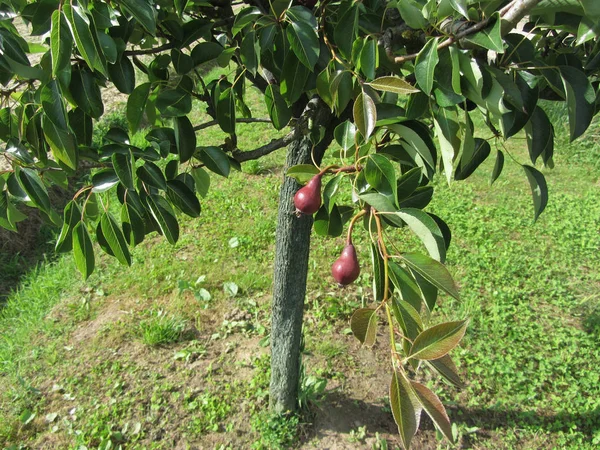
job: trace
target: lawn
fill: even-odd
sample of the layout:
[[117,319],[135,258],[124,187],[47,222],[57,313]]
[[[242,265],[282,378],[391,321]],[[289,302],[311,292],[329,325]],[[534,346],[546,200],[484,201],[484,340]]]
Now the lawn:
[[[355,235],[363,270],[355,286],[339,290],[328,273],[344,241],[313,236],[307,297],[300,414],[286,419],[268,415],[270,296],[278,190],[283,177],[284,150],[258,162],[249,163],[226,179],[213,176],[200,219],[182,219],[182,237],[174,247],[158,236],[148,238],[133,251],[133,267],[125,269],[112,259],[102,258],[87,283],[82,282],[70,255],[48,258],[20,278],[0,316],[0,443],[12,449],[53,449],[116,448],[143,449],[396,448],[400,445],[386,397],[390,379],[384,329],[374,350],[364,349],[349,333],[349,318],[355,308],[372,302],[366,231]],[[440,176],[430,210],[446,220],[454,234],[447,261],[461,288],[461,301],[442,296],[436,320],[472,318],[465,339],[453,354],[467,387],[459,391],[433,379],[427,381],[447,403],[460,449],[597,448],[600,444],[600,255],[600,147],[597,124],[577,143],[567,144],[559,110],[553,112],[560,135],[553,170],[544,169],[550,191],[550,204],[535,225],[527,177],[514,161],[528,162],[524,138],[505,143],[508,153],[504,175],[490,188],[492,156],[471,179],[448,186]],[[268,125],[244,125],[239,146],[248,149],[273,137]],[[445,448],[451,445],[437,435],[431,423],[425,421],[415,440],[415,448]],[[422,250],[417,242],[401,230],[394,230],[401,248]],[[201,132],[202,143],[217,142],[221,136],[214,128]],[[257,117],[265,114],[256,97],[251,103]],[[196,111],[198,122],[206,119],[201,111]],[[118,110],[110,120],[119,121]]]

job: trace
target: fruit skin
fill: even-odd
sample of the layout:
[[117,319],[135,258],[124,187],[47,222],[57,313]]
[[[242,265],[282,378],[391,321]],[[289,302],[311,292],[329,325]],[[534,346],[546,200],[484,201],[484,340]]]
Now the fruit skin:
[[317,174],[303,187],[297,191],[294,197],[294,204],[296,208],[296,212],[302,214],[311,215],[317,212],[321,205],[321,180],[322,174]]
[[346,244],[339,258],[334,263],[332,266],[332,274],[334,278],[340,286],[345,286],[355,281],[358,277],[360,273],[360,268],[355,248],[351,242]]

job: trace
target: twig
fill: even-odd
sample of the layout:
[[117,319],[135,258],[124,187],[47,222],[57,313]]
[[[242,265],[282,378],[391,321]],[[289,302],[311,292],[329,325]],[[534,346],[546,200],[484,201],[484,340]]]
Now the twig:
[[[267,118],[237,118],[235,123],[271,123],[271,120]],[[213,120],[208,122],[198,125],[194,127],[194,131],[202,130],[208,128],[212,126],[218,125],[218,120]]]
[[[502,22],[501,33],[504,35],[514,28],[523,17],[542,0],[514,0],[499,11]],[[437,46],[438,51],[447,47],[460,40],[485,28],[489,25],[491,17],[486,19],[459,33],[448,38]],[[404,55],[394,57],[393,62],[399,64],[416,59],[419,53]]]
[[233,150],[232,155],[236,161],[241,162],[258,159],[288,145],[298,137],[300,133],[300,129],[294,129],[293,131],[280,138],[271,140],[269,143],[250,151]]

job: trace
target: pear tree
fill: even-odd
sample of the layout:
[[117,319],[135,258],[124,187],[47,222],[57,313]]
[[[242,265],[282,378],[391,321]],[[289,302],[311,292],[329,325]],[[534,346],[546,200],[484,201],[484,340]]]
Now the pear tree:
[[[78,270],[88,278],[101,251],[125,265],[132,264],[131,249],[155,232],[174,244],[178,241],[180,215],[201,216],[201,199],[209,193],[211,176],[225,177],[245,163],[287,147],[286,177],[281,186],[274,267],[271,342],[272,357],[271,406],[275,412],[293,411],[297,404],[303,312],[311,232],[324,236],[346,236],[346,244],[331,269],[331,282],[351,287],[361,270],[373,274],[372,306],[355,311],[350,328],[361,343],[372,346],[380,329],[389,334],[390,370],[390,403],[403,445],[408,448],[424,413],[449,440],[453,438],[447,412],[436,394],[421,382],[424,371],[436,374],[459,388],[463,383],[450,354],[466,332],[468,317],[439,324],[434,311],[439,292],[459,299],[459,291],[444,263],[452,235],[443,219],[427,211],[436,176],[449,183],[467,179],[489,158],[496,159],[489,181],[500,178],[505,164],[518,164],[502,143],[518,134],[525,135],[530,161],[520,166],[531,187],[535,220],[548,203],[548,188],[541,167],[553,168],[555,132],[544,106],[550,102],[566,102],[571,141],[583,135],[599,107],[600,3],[596,0],[231,0],[0,0],[0,159],[0,226],[13,231],[32,207],[57,228],[56,252],[72,252]],[[246,93],[250,85],[258,89],[274,130],[284,130],[284,135],[256,148],[238,147],[238,124],[264,121],[248,107]],[[92,143],[94,124],[106,113],[103,91],[111,85],[126,96],[127,129],[114,127],[104,133],[101,146]],[[426,249],[396,249],[390,228],[417,235]],[[359,261],[351,236],[366,232],[370,241],[371,261]],[[47,194],[52,185],[75,193],[63,209],[57,210]],[[219,127],[227,136],[219,146],[203,146],[202,134],[207,127]],[[227,68],[228,75],[208,81],[200,70],[207,62]],[[89,182],[75,191],[69,183],[75,173],[88,175]],[[192,123],[192,108],[204,108],[211,121]],[[144,126],[145,144],[132,145],[130,138]],[[107,208],[109,197],[120,203],[118,214]]]

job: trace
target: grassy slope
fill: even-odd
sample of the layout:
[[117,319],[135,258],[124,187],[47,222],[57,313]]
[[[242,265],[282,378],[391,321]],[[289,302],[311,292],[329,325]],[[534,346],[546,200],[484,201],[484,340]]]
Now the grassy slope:
[[[249,171],[265,170],[259,175],[234,174],[229,180],[217,179],[203,206],[203,218],[183,221],[182,239],[173,248],[158,238],[148,239],[134,251],[134,265],[126,270],[106,258],[86,284],[80,282],[69,256],[32,272],[10,299],[0,318],[0,380],[6,388],[0,394],[0,441],[37,448],[95,448],[105,442],[127,442],[128,448],[187,448],[191,443],[206,448],[268,448],[291,441],[295,424],[267,418],[265,398],[268,381],[268,350],[264,348],[269,326],[269,305],[278,186],[281,180],[281,156],[273,156]],[[461,348],[453,353],[469,386],[461,393],[440,385],[464,448],[595,448],[600,441],[600,385],[598,378],[600,323],[597,294],[600,278],[598,219],[600,212],[597,171],[598,151],[585,142],[574,146],[561,145],[555,171],[547,171],[551,204],[534,226],[528,188],[523,172],[507,160],[506,174],[491,188],[486,185],[492,162],[470,180],[447,187],[441,183],[431,210],[447,220],[455,236],[447,260],[461,287],[462,301],[443,298],[440,315],[453,319],[470,316],[473,320]],[[328,268],[339,252],[342,240],[314,237],[307,302],[305,362],[310,381],[328,380],[328,392],[305,418],[301,436],[305,447],[341,446],[363,448],[376,442],[375,432],[393,448],[397,443],[385,398],[388,380],[385,345],[374,354],[359,347],[345,331],[351,311],[369,298],[369,273],[365,269],[356,289],[336,290],[328,278]],[[242,134],[246,148],[268,139],[267,128],[250,128]],[[417,447],[436,448],[435,434],[430,429],[419,433]],[[240,289],[233,298],[224,291],[224,282],[234,282]],[[510,153],[525,163],[525,155],[515,142]],[[414,241],[398,233],[400,248],[410,248]],[[306,387],[309,401],[318,396]],[[204,134],[203,143],[219,136]],[[37,415],[26,425],[29,412]],[[166,345],[148,346],[158,340]],[[229,245],[237,237],[238,247]]]

